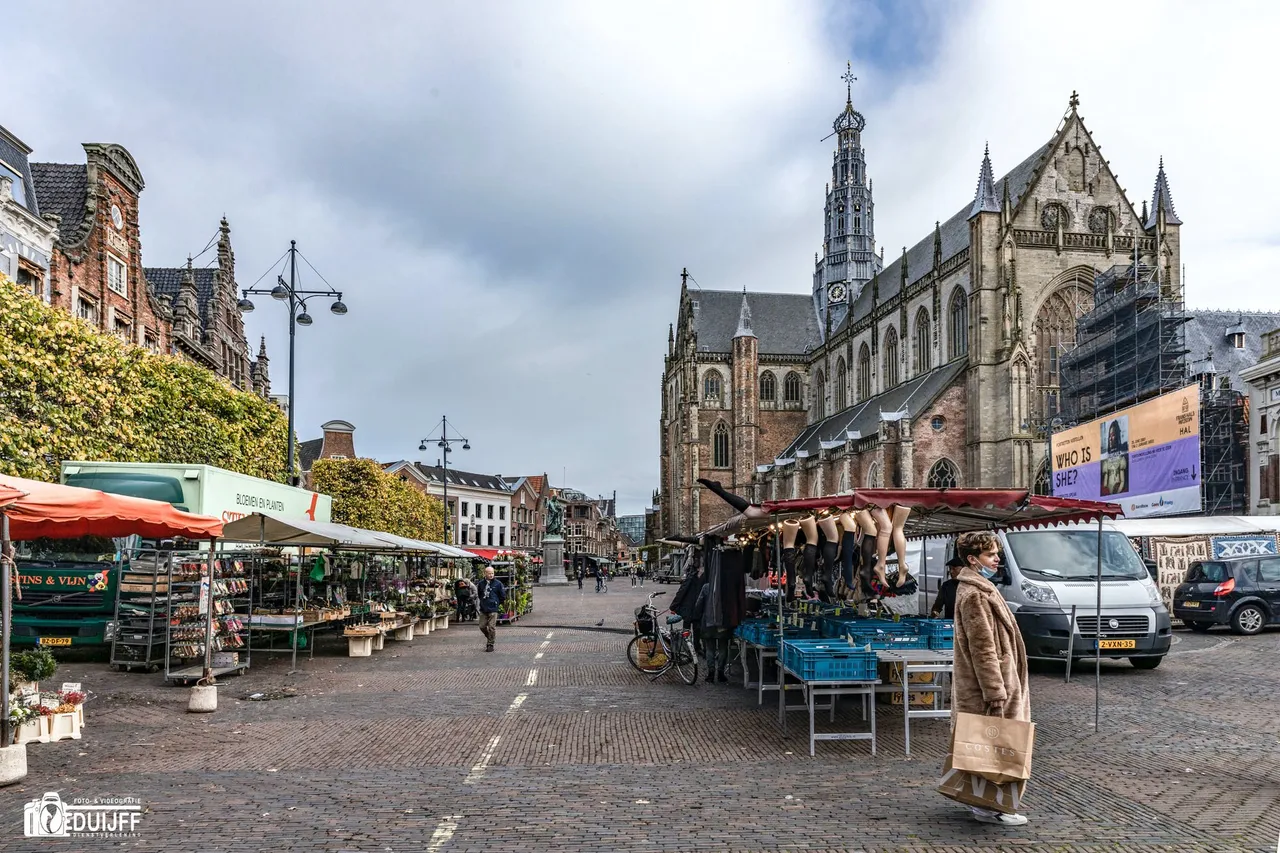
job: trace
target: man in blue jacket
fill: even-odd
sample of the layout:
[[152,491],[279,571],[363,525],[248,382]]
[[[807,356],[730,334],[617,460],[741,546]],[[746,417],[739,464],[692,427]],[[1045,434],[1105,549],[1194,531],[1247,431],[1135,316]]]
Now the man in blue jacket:
[[480,614],[480,628],[487,641],[485,652],[493,652],[496,635],[496,630],[499,611],[506,597],[506,590],[502,583],[495,579],[493,567],[486,567],[484,571],[484,577],[478,585],[478,603]]

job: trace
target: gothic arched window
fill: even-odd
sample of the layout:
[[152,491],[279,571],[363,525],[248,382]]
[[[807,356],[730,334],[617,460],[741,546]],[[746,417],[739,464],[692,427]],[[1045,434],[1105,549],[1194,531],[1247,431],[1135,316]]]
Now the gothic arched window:
[[900,380],[900,369],[898,339],[897,333],[893,326],[888,326],[884,336],[884,362],[882,376],[881,390],[885,391],[896,386]]
[[922,307],[916,315],[914,338],[914,367],[913,372],[916,376],[931,370],[931,325],[928,310]]
[[792,371],[787,374],[784,381],[784,401],[787,403],[800,403],[802,400],[802,380],[798,373]]
[[944,458],[937,461],[931,468],[927,477],[927,487],[935,489],[946,488],[956,488],[959,483],[959,473],[957,467],[949,460]]
[[839,357],[837,363],[835,385],[835,400],[834,411],[841,411],[847,407],[847,371],[846,364],[843,357]]
[[1052,409],[1056,409],[1060,391],[1062,357],[1076,346],[1076,319],[1092,307],[1092,290],[1085,282],[1092,283],[1092,270],[1081,270],[1076,279],[1055,290],[1045,299],[1036,315],[1034,327],[1034,349],[1036,356],[1035,379],[1039,392],[1037,401],[1032,407],[1037,415],[1043,415]]
[[759,397],[762,402],[774,402],[776,398],[776,379],[772,371],[766,371],[760,376],[759,385]]
[[1040,464],[1036,475],[1033,489],[1033,493],[1037,495],[1047,496],[1052,494],[1050,472],[1048,460],[1043,460]]
[[955,359],[967,353],[968,345],[968,296],[962,288],[958,287],[952,293],[950,304],[950,324],[948,338],[948,351],[949,359]]
[[880,467],[878,463],[873,462],[867,470],[865,488],[883,488],[883,483]]
[[823,372],[820,368],[815,375],[815,393],[813,411],[815,419],[820,419],[825,417],[826,378]]
[[713,467],[720,468],[726,468],[730,466],[729,439],[729,428],[721,421],[716,425],[713,435]]
[[708,402],[722,403],[723,379],[720,373],[715,370],[710,370],[704,376],[703,399]]
[[859,352],[857,367],[857,402],[863,402],[871,397],[871,371],[872,373],[870,350],[867,344],[863,343]]

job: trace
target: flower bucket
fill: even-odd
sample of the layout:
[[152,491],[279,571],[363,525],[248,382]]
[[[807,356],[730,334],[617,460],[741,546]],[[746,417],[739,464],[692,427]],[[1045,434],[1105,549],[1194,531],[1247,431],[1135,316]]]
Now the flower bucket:
[[21,724],[16,727],[14,743],[19,744],[38,742],[48,742],[49,738],[47,731],[46,720],[45,716],[38,716]]
[[77,712],[68,712],[66,713],[56,713],[48,716],[49,734],[49,741],[54,742],[66,739],[80,739],[81,735]]

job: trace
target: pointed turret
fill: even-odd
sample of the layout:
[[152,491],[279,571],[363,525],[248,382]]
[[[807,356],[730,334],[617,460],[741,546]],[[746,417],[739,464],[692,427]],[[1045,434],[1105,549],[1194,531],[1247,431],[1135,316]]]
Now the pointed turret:
[[1163,160],[1161,156],[1155,183],[1149,216],[1144,226],[1148,230],[1157,226],[1163,214],[1164,225],[1182,225],[1181,221],[1176,214],[1163,165]]
[[265,336],[260,337],[260,346],[258,354],[258,360],[267,360],[268,356],[265,344]]
[[751,315],[746,292],[744,288],[740,310],[740,314],[738,327],[734,337],[736,338],[745,337],[755,337],[752,327]]
[[1000,207],[994,186],[993,172],[989,154],[989,145],[984,147],[984,156],[982,162],[974,201],[969,219],[981,213],[1000,213]]

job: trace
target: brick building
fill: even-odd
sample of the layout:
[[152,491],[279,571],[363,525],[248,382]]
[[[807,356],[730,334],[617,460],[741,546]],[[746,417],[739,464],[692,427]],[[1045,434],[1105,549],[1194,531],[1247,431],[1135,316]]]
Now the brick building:
[[231,244],[229,223],[224,216],[219,225],[215,266],[195,266],[190,257],[184,267],[172,268],[147,267],[144,271],[147,283],[155,294],[172,306],[171,338],[174,351],[226,378],[239,388],[267,397],[270,391],[265,339],[261,340],[257,358],[253,357],[246,340],[243,319],[237,307],[238,296],[235,275],[235,259]]
[[116,144],[84,143],[85,164],[30,163],[40,210],[58,218],[59,235],[53,254],[50,275],[49,302],[100,329],[157,352],[170,352],[171,308],[147,287],[143,272],[139,228],[139,197],[145,185],[137,164],[127,150]]
[[677,322],[669,337],[662,387],[660,528],[664,534],[694,532],[724,519],[732,510],[695,483],[700,476],[720,480],[727,488],[758,500],[845,492],[856,486],[917,487],[1031,487],[1047,483],[1044,425],[1060,408],[1060,355],[1074,344],[1076,318],[1091,307],[1096,273],[1135,257],[1160,269],[1166,286],[1180,290],[1179,227],[1163,163],[1157,173],[1151,207],[1135,210],[1079,115],[1076,95],[1051,138],[998,180],[984,151],[975,195],[887,266],[874,248],[874,206],[860,134],[866,123],[849,100],[834,122],[836,145],[824,205],[824,234],[808,294],[694,291],[682,280]]
[[30,163],[30,171],[40,215],[57,224],[58,236],[50,261],[47,289],[41,294],[50,304],[62,308],[101,330],[160,353],[180,354],[222,376],[241,389],[266,397],[271,392],[264,339],[255,358],[251,355],[238,309],[229,226],[225,218],[220,222],[215,268],[187,266],[176,268],[143,268],[139,226],[139,198],[145,184],[135,160],[122,145],[85,143],[85,164]]
[[348,422],[340,420],[332,420],[321,425],[322,438],[299,442],[297,454],[298,464],[303,484],[309,488],[311,470],[316,459],[352,459],[357,457],[354,448],[354,436],[355,426]]
[[1263,335],[1263,350],[1260,357],[1253,366],[1241,372],[1242,377],[1247,383],[1249,395],[1249,438],[1256,443],[1256,456],[1248,469],[1250,513],[1261,515],[1280,515],[1280,328]]

